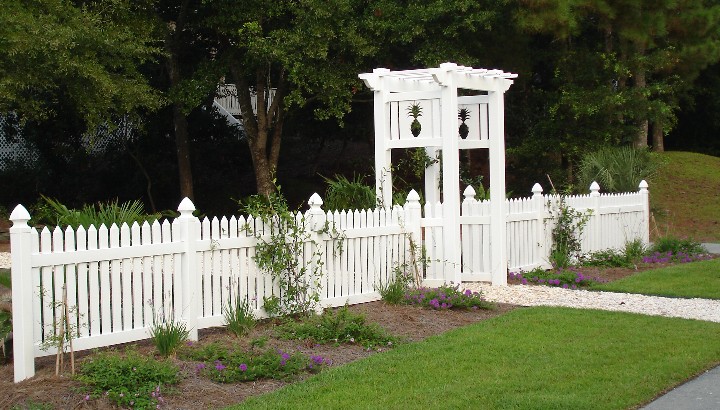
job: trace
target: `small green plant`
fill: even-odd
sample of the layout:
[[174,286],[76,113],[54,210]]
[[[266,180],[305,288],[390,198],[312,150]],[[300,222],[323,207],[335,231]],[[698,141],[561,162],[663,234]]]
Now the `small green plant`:
[[373,209],[376,205],[376,196],[374,188],[364,183],[361,177],[355,176],[353,180],[349,180],[345,177],[341,175],[335,175],[332,179],[323,177],[328,186],[326,190],[324,201],[324,209],[332,211],[336,210]]
[[189,338],[189,331],[185,323],[174,319],[174,315],[171,314],[169,318],[166,318],[165,315],[155,315],[152,326],[150,330],[150,336],[154,344],[160,355],[167,357],[175,354],[176,350]]
[[590,216],[590,212],[584,213],[580,212],[567,205],[565,195],[561,194],[555,196],[549,200],[550,217],[555,223],[551,235],[553,243],[550,253],[550,261],[553,266],[557,268],[566,268],[581,258],[581,245],[580,238],[587,222]]
[[255,327],[256,321],[252,309],[247,300],[240,295],[228,298],[226,306],[223,309],[223,313],[228,331],[229,331],[239,337],[244,335]]
[[178,382],[178,368],[169,361],[165,360],[158,360],[152,357],[143,357],[135,351],[129,351],[124,355],[111,351],[109,352],[98,352],[82,362],[77,379],[90,389],[89,398],[107,396],[112,403],[124,408],[136,408],[140,409],[151,408],[162,405],[164,401],[162,395],[165,388]]
[[12,315],[9,311],[0,310],[0,342],[3,359],[6,360],[8,359],[9,346],[7,346],[8,338],[12,330]]
[[393,269],[393,276],[384,284],[381,280],[376,287],[383,300],[391,304],[400,304],[404,302],[405,294],[409,289],[412,282],[412,277],[406,273],[406,269],[400,266]]
[[291,339],[309,340],[316,343],[349,343],[358,344],[368,348],[375,346],[384,346],[396,342],[396,338],[391,336],[376,323],[367,323],[364,315],[355,314],[349,311],[347,305],[336,310],[326,310],[322,315],[305,318],[300,322],[289,321],[280,326],[277,330],[280,337]]
[[446,285],[435,288],[421,287],[410,289],[405,295],[405,303],[412,305],[416,305],[438,310],[457,309],[493,309],[494,305],[483,298],[481,292],[472,292],[471,290],[459,291],[459,285]]

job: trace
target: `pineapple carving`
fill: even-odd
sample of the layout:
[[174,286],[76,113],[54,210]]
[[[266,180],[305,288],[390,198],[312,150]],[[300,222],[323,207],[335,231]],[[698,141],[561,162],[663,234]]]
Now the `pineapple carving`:
[[414,103],[407,108],[408,113],[408,117],[414,118],[410,126],[411,132],[414,137],[418,137],[420,133],[422,128],[421,124],[417,119],[422,116],[422,108],[418,103]]
[[461,108],[458,112],[458,119],[462,121],[459,127],[459,134],[462,139],[466,139],[469,133],[469,126],[465,123],[470,117],[470,110],[466,108]]

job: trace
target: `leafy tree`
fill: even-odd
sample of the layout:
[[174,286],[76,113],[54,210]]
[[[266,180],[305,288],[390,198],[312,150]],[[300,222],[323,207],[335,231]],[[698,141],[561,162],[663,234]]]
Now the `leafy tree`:
[[48,118],[56,114],[60,106],[72,108],[90,129],[106,121],[110,115],[131,113],[139,109],[156,108],[161,104],[161,96],[149,86],[139,70],[141,64],[153,61],[159,50],[154,46],[151,26],[143,17],[145,4],[123,0],[102,0],[91,2],[75,2],[63,0],[6,0],[0,12],[0,112],[15,112],[23,120],[34,120]]

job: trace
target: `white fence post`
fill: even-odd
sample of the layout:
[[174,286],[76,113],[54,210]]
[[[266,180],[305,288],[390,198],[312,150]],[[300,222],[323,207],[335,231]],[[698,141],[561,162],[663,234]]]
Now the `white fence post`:
[[197,259],[197,244],[200,234],[200,221],[193,214],[196,208],[190,199],[186,197],[180,203],[178,209],[180,216],[173,223],[173,239],[184,243],[181,259],[180,283],[181,289],[174,290],[181,294],[180,305],[174,306],[175,314],[179,312],[189,331],[189,340],[198,341],[198,330],[197,325],[199,313],[202,302],[200,293],[201,289],[199,279]]
[[649,246],[649,236],[650,226],[649,228],[650,219],[649,200],[648,183],[644,180],[642,180],[639,185],[639,191],[643,208],[643,219],[642,238],[644,246]]
[[539,183],[535,183],[532,188],[532,208],[536,215],[536,226],[534,231],[535,235],[533,238],[534,244],[534,248],[533,263],[537,263],[538,266],[544,266],[548,257],[548,247],[545,234],[544,223],[546,215],[543,192],[543,188]]
[[[320,238],[317,232],[325,228],[326,214],[322,209],[323,201],[316,192],[308,200],[309,209],[306,215],[309,219],[307,227],[312,231],[309,232],[310,236],[309,251],[307,254],[310,260],[305,262],[310,264],[310,272],[316,272],[317,267],[317,256],[320,256],[321,260],[325,262],[324,255],[317,255],[323,248],[320,243]],[[321,286],[325,278],[312,278],[313,282],[310,285],[310,292],[322,295]],[[321,303],[315,304],[315,313],[319,315],[323,313],[323,307]],[[325,269],[323,273],[327,271]]]
[[12,311],[13,319],[13,343],[14,379],[16,383],[34,376],[35,372],[34,359],[33,314],[33,293],[31,263],[31,244],[32,236],[31,229],[27,223],[30,219],[28,211],[21,205],[17,205],[9,217],[13,224],[10,229],[11,251],[11,275],[13,307]]
[[588,247],[587,251],[594,252],[601,249],[602,237],[602,231],[600,209],[600,192],[599,194],[600,186],[595,180],[590,186],[590,195],[592,202],[592,211],[589,217],[590,219],[588,224],[591,231],[587,233],[588,243]]

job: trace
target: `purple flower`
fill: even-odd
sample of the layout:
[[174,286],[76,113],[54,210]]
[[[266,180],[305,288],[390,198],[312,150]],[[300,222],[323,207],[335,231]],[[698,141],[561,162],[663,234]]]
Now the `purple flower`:
[[224,371],[222,370],[226,369],[226,365],[225,367],[218,359],[215,363],[215,369],[218,371]]
[[84,399],[85,401],[89,401],[90,400],[90,396],[89,394],[85,396]]
[[239,365],[239,369],[242,373],[243,372],[247,371],[248,367],[245,363],[243,363]]
[[320,365],[323,363],[323,357],[318,355],[315,355],[311,356],[311,359],[315,364]]
[[469,296],[468,297],[472,295],[472,291],[470,289],[466,289],[465,292],[465,296]]

